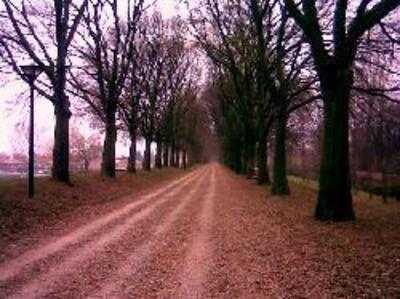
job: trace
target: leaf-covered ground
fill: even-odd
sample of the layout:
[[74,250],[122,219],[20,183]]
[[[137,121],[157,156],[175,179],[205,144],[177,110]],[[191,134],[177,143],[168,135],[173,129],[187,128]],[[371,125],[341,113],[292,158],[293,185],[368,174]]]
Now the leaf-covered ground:
[[58,183],[50,178],[42,178],[36,179],[36,193],[34,199],[27,199],[27,185],[25,179],[0,179],[0,262],[4,244],[21,239],[37,230],[41,231],[45,227],[49,228],[61,222],[69,222],[68,218],[75,218],[75,213],[79,208],[88,219],[105,211],[116,204],[111,202],[118,199],[119,205],[123,205],[127,199],[123,196],[137,194],[176,178],[185,174],[183,170],[172,168],[149,172],[141,171],[134,175],[123,173],[117,173],[117,179],[105,179],[96,173],[74,175],[71,180],[72,186],[67,186],[62,183]]
[[[234,260],[237,273],[245,272],[237,269],[245,268],[248,272],[239,279],[246,282],[239,288],[229,285],[229,279],[225,284],[221,281],[222,289],[232,287],[233,296],[241,296],[252,290],[256,294],[263,294],[275,297],[312,297],[316,298],[327,297],[379,297],[394,298],[400,296],[400,203],[392,200],[385,204],[379,197],[374,197],[361,193],[355,195],[354,203],[357,216],[357,222],[335,223],[322,223],[314,220],[312,216],[316,195],[316,183],[291,179],[291,195],[283,198],[272,196],[270,192],[236,175],[227,175],[225,183],[224,201],[219,203],[220,235],[229,240],[230,247],[220,249],[234,255],[228,260]],[[227,260],[223,253],[220,260]]]
[[[171,178],[181,174],[168,171],[152,175],[146,181],[151,186],[161,173],[166,182],[163,186],[145,189],[142,193],[115,200],[93,200],[71,212],[69,217],[59,217],[64,226],[50,224],[42,226],[42,233],[6,243],[9,255],[0,264],[0,297],[14,296],[18,297],[107,298],[210,298],[363,298],[400,298],[400,203],[392,200],[384,204],[380,198],[358,193],[355,197],[356,222],[338,223],[321,223],[312,218],[316,194],[315,183],[291,178],[291,196],[283,198],[272,196],[265,186],[257,186],[254,181],[246,179],[217,164],[211,164],[198,168],[175,181]],[[93,195],[81,194],[95,197],[100,193],[93,184]]]

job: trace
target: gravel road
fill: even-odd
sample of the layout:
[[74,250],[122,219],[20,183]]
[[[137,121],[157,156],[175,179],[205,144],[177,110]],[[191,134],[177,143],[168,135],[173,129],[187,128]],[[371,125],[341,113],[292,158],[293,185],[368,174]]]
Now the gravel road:
[[[260,298],[309,297],[318,298],[338,295],[338,290],[345,296],[352,294],[365,294],[367,287],[356,288],[357,282],[345,291],[332,270],[339,260],[333,254],[338,246],[330,248],[318,241],[321,234],[317,230],[323,228],[325,236],[339,229],[332,226],[323,226],[308,216],[311,207],[304,208],[275,198],[266,200],[264,188],[255,186],[253,182],[236,175],[218,164],[208,164],[196,169],[185,176],[140,195],[133,196],[122,205],[117,203],[99,217],[85,221],[77,212],[76,221],[82,225],[67,224],[64,232],[49,238],[44,227],[42,236],[36,237],[30,245],[0,264],[0,298],[216,298]],[[362,277],[361,269],[349,271],[345,279]],[[394,276],[387,276],[381,284],[393,284]],[[396,294],[398,290],[395,286],[388,294]],[[344,235],[354,229],[345,227]],[[365,246],[361,241],[354,246]],[[372,285],[371,289],[374,293],[377,287]]]
[[43,240],[38,239],[33,246],[18,256],[0,265],[0,296],[10,298],[77,297],[100,298],[142,296],[154,295],[158,292],[166,292],[178,295],[201,294],[211,261],[208,257],[211,247],[209,239],[213,222],[213,205],[215,194],[217,165],[208,165],[195,170],[184,177],[132,200],[131,202],[101,217],[63,235],[50,240],[43,234]]

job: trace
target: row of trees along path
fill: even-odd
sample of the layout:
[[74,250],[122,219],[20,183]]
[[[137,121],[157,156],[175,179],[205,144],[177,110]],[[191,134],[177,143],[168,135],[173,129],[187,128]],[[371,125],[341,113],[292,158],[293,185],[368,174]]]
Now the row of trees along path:
[[[205,128],[200,118],[196,84],[199,74],[196,50],[184,41],[188,26],[179,16],[166,20],[158,11],[151,14],[143,0],[113,1],[95,0],[73,0],[49,1],[34,4],[28,1],[2,0],[1,22],[3,29],[0,35],[0,57],[3,63],[4,71],[13,70],[21,79],[25,80],[19,66],[26,58],[40,67],[45,75],[37,80],[35,89],[53,104],[56,118],[54,138],[52,177],[61,182],[70,182],[69,167],[70,148],[69,135],[69,122],[73,111],[78,116],[90,117],[91,124],[105,133],[102,157],[102,174],[106,177],[115,177],[115,155],[118,130],[129,135],[130,145],[128,171],[136,172],[136,143],[138,137],[143,136],[146,144],[144,169],[150,170],[150,148],[152,141],[157,143],[156,167],[175,165],[182,154],[185,167],[187,161],[194,162],[199,159],[199,137]],[[161,163],[162,154],[165,162]],[[70,101],[74,104],[72,109]]]
[[[287,150],[288,128],[292,116],[298,116],[302,108],[315,110],[322,104],[323,116],[323,133],[316,218],[322,220],[354,220],[355,216],[352,203],[349,155],[349,129],[350,113],[363,103],[363,96],[370,95],[396,102],[389,94],[400,89],[389,85],[398,74],[388,66],[398,63],[399,28],[398,11],[400,0],[361,1],[334,0],[326,1],[304,0],[251,0],[243,2],[208,0],[187,3],[188,19],[177,16],[167,19],[157,12],[150,12],[144,0],[76,0],[49,1],[33,5],[28,1],[1,0],[1,13],[0,56],[4,70],[12,70],[24,80],[19,65],[27,57],[40,67],[45,75],[37,81],[36,90],[53,104],[56,118],[53,155],[53,177],[58,181],[69,182],[69,122],[72,111],[90,118],[92,125],[102,130],[105,136],[102,153],[102,175],[115,178],[115,156],[118,131],[124,132],[130,141],[128,171],[136,172],[136,141],[141,135],[145,140],[144,169],[151,170],[151,143],[157,143],[155,162],[156,167],[176,165],[182,156],[183,163],[199,161],[209,145],[210,132],[216,133],[220,139],[224,162],[237,171],[251,177],[257,166],[259,184],[272,182],[272,193],[285,196],[290,193],[287,176]],[[377,88],[369,79],[371,70],[380,70],[388,80]],[[274,143],[272,181],[269,176],[268,143]],[[207,70],[209,82],[199,97],[203,77],[201,70]],[[70,107],[69,99],[82,104]],[[203,59],[201,53],[205,53],[209,60]]]
[[[392,91],[399,91],[398,87],[389,86],[391,79],[379,87],[364,81],[369,71],[380,69],[388,77],[399,74],[389,68],[390,63],[396,63],[399,43],[398,0],[363,1],[316,1],[311,0],[293,1],[252,0],[234,4],[229,1],[204,0],[192,5],[190,19],[194,35],[198,43],[207,54],[213,70],[207,93],[209,112],[213,119],[221,141],[225,163],[237,171],[252,176],[255,164],[258,168],[258,180],[260,184],[269,182],[266,147],[269,141],[274,142],[272,192],[281,195],[289,194],[286,166],[286,149],[288,121],[292,115],[299,114],[299,108],[323,106],[323,142],[321,152],[318,199],[315,214],[316,219],[342,221],[355,219],[352,201],[349,156],[349,120],[351,111],[361,104],[364,96],[374,94],[377,98],[399,102],[387,95]],[[312,125],[312,119],[307,122]]]

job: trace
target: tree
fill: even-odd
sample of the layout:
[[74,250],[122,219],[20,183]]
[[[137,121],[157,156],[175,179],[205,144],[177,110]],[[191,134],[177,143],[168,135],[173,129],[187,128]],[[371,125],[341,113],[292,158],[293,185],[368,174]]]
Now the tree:
[[182,131],[186,121],[185,118],[187,100],[189,94],[197,93],[196,87],[200,79],[200,73],[199,54],[196,48],[191,44],[186,45],[184,35],[186,28],[186,24],[179,25],[179,21],[175,26],[181,26],[181,34],[176,36],[171,41],[172,47],[170,47],[171,52],[168,56],[166,67],[166,74],[169,79],[167,83],[167,100],[164,106],[163,116],[161,120],[160,132],[161,138],[157,141],[164,146],[164,151],[169,152],[168,148],[170,147],[170,164],[175,167],[179,167],[179,151],[184,151],[183,147],[184,139]]
[[[252,176],[255,164],[255,152],[257,140],[257,112],[263,112],[263,110],[258,108],[256,100],[256,89],[255,87],[256,79],[254,75],[255,63],[255,49],[251,31],[248,25],[247,15],[244,11],[242,3],[235,5],[229,1],[214,1],[207,0],[201,2],[196,10],[194,10],[191,17],[191,24],[195,31],[195,36],[198,43],[205,52],[223,78],[222,83],[227,79],[231,83],[229,90],[235,93],[230,97],[231,101],[230,105],[235,111],[228,113],[233,117],[239,118],[234,122],[242,128],[236,131],[242,133],[236,145],[240,154],[236,155],[236,159],[241,159],[233,164],[242,166],[239,172],[247,173],[248,177]],[[216,28],[210,31],[209,28]]]
[[[386,17],[400,5],[400,0],[382,0],[369,8],[370,0],[361,0],[350,21],[350,2],[345,0],[336,0],[334,6],[333,16],[326,16],[323,21],[319,15],[316,1],[310,0],[301,0],[302,8],[300,9],[293,0],[284,0],[290,14],[304,33],[310,46],[319,80],[324,106],[324,136],[317,205],[315,212],[315,217],[320,220],[328,220],[343,221],[356,219],[352,204],[351,185],[349,162],[349,103],[354,80],[354,65],[360,45],[366,33],[377,25],[384,26],[382,22]],[[330,36],[325,35],[321,29],[321,22],[327,21],[327,18],[332,18],[333,24],[330,32],[333,42],[329,42]],[[388,34],[388,39],[392,37]]]
[[[71,116],[68,97],[65,92],[68,51],[89,0],[78,1],[66,0],[54,0],[53,4],[35,6],[31,3],[23,0],[19,1],[1,0],[5,8],[5,15],[9,21],[7,28],[0,35],[1,58],[24,80],[26,80],[18,66],[24,58],[28,58],[38,65],[47,78],[48,82],[38,82],[35,87],[41,95],[47,98],[54,106],[56,121],[54,137],[52,177],[58,181],[69,182],[69,120]],[[44,38],[43,32],[48,33],[48,39]],[[55,45],[54,51],[50,51],[51,44]]]
[[[159,13],[154,13],[148,20],[147,29],[145,35],[145,41],[144,54],[139,69],[140,84],[142,89],[142,97],[139,103],[140,125],[140,131],[146,142],[144,165],[145,170],[150,170],[150,147],[152,142],[155,141],[157,145],[155,160],[156,167],[161,168],[162,164],[161,158],[164,142],[164,150],[167,150],[167,142],[171,142],[171,158],[177,154],[175,150],[176,144],[175,139],[176,121],[174,111],[177,104],[177,98],[182,95],[182,90],[187,84],[190,73],[188,67],[194,63],[188,59],[188,51],[185,45],[185,23],[178,17],[165,21]],[[176,164],[174,159],[171,164],[173,167]]]
[[[272,190],[275,194],[284,195],[289,193],[286,171],[286,127],[290,113],[316,99],[304,97],[315,82],[313,78],[314,74],[310,69],[310,56],[304,51],[305,45],[303,36],[289,19],[286,10],[278,1],[259,0],[251,0],[234,4],[230,1],[206,1],[193,13],[192,23],[196,31],[196,38],[213,63],[222,84],[218,87],[223,94],[217,96],[221,101],[221,115],[227,119],[223,126],[224,150],[228,156],[226,160],[235,170],[248,172],[248,176],[252,176],[255,155],[257,159],[258,173],[257,179],[259,184],[269,183],[267,146],[271,133],[275,132],[274,172]],[[206,25],[217,28],[210,31]]]
[[164,71],[165,65],[165,60],[167,55],[166,38],[166,24],[160,13],[155,13],[147,19],[147,28],[145,34],[144,49],[139,72],[140,82],[143,95],[139,101],[140,121],[140,125],[141,133],[145,140],[145,148],[143,164],[143,168],[149,172],[151,169],[151,144],[154,139],[158,123],[158,119],[160,116],[163,96],[163,92],[166,80]]
[[93,135],[86,137],[80,133],[80,132],[77,128],[71,129],[71,155],[72,159],[76,164],[80,165],[80,170],[84,170],[85,172],[89,172],[90,163],[100,157],[101,151],[101,147],[99,138],[95,135]]
[[137,147],[137,141],[139,125],[139,108],[140,100],[142,93],[139,84],[139,79],[137,75],[137,71],[138,67],[135,62],[140,59],[136,59],[131,68],[131,73],[127,89],[124,95],[122,100],[119,105],[119,111],[120,117],[129,136],[130,145],[129,150],[129,155],[127,169],[128,173],[136,173]]
[[[78,32],[84,42],[84,46],[77,45],[75,48],[77,55],[83,62],[84,67],[82,67],[79,76],[72,76],[71,82],[76,90],[75,94],[81,97],[92,109],[94,114],[104,123],[105,135],[102,160],[102,175],[108,177],[115,178],[115,148],[117,136],[117,111],[126,82],[132,62],[135,58],[135,38],[137,31],[137,25],[143,13],[143,0],[134,1],[133,8],[129,0],[126,22],[124,22],[119,15],[118,6],[118,0],[107,1],[97,0],[90,0],[90,4],[83,17],[85,26],[84,32]],[[84,35],[87,31],[88,36]]]
[[[398,102],[392,95],[386,94],[380,94],[387,84],[396,78],[382,70],[378,71],[374,71],[366,67],[356,68],[357,90],[353,95],[357,100],[352,102],[350,107],[352,114],[350,147],[351,151],[352,165],[352,178],[357,186],[368,191],[376,190],[382,195],[386,202],[386,197],[390,192],[390,185],[389,174],[394,174],[399,170],[397,162],[399,157],[398,146],[399,121],[397,116],[399,112],[399,107]],[[375,59],[378,61],[383,58],[378,55]],[[380,173],[380,178],[373,174]],[[381,183],[381,187],[376,186]]]

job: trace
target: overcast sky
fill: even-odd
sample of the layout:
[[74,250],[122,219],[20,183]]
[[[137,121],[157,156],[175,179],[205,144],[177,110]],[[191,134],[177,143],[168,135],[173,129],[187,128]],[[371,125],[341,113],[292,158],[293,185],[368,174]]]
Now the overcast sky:
[[[11,153],[20,150],[27,151],[28,111],[29,113],[28,101],[29,91],[26,83],[17,82],[5,83],[0,80],[0,152]],[[51,150],[53,141],[54,115],[52,104],[46,99],[36,96],[35,101],[36,117],[35,134],[36,152],[43,152]],[[166,17],[170,17],[177,14],[184,14],[185,10],[183,6],[177,7],[177,0],[159,0],[155,7]],[[78,127],[82,133],[87,135],[93,132],[89,127],[88,123],[81,119],[72,117],[71,122],[71,127]],[[128,147],[120,143],[117,147],[117,156],[128,155]],[[143,147],[139,144],[139,151]]]

